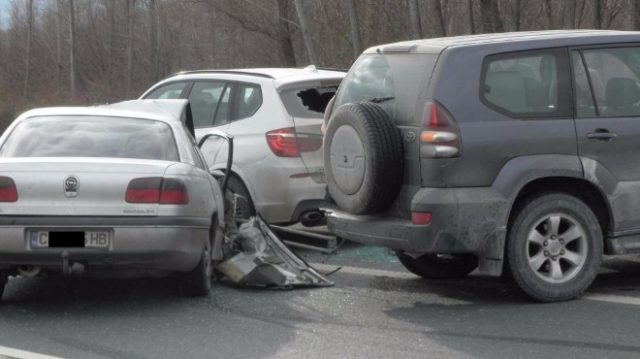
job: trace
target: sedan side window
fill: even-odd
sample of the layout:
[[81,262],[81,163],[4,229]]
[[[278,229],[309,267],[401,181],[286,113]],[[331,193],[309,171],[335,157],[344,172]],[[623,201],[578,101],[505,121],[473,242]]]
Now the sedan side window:
[[175,82],[177,83],[172,83],[158,88],[152,91],[152,92],[145,96],[145,99],[179,99],[181,96],[187,84],[186,82]]
[[217,108],[226,86],[226,82],[212,81],[207,81],[205,82],[196,82],[191,91],[189,97],[192,113],[194,125],[195,128],[199,128],[212,127],[214,124],[214,117]]
[[589,81],[591,85],[596,104],[598,114],[602,116],[640,116],[640,47],[624,47],[620,48],[588,49],[582,51]]

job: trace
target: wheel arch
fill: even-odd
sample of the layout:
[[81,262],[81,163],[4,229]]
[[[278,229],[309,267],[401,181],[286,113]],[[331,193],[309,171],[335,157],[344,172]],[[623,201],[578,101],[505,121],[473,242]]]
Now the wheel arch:
[[507,231],[507,236],[520,207],[529,198],[538,194],[548,192],[557,192],[570,194],[584,201],[597,217],[605,240],[612,230],[613,218],[610,204],[606,196],[597,185],[583,178],[571,177],[554,176],[538,178],[527,183],[519,190],[513,201],[508,214]]

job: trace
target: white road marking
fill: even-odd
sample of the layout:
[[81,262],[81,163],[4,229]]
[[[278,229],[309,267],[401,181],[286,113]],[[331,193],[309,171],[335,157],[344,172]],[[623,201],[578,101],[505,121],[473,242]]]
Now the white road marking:
[[340,267],[342,268],[337,273],[343,273],[359,275],[377,276],[381,276],[400,279],[415,279],[420,277],[408,272],[395,271],[376,269],[347,266],[332,265],[319,263],[310,263],[312,267],[313,267],[322,272],[330,272]]
[[618,295],[606,294],[590,293],[582,296],[581,299],[605,302],[619,304],[633,305],[640,306],[640,297],[635,297]]
[[62,358],[26,351],[7,347],[0,346],[0,358],[3,359],[62,359]]

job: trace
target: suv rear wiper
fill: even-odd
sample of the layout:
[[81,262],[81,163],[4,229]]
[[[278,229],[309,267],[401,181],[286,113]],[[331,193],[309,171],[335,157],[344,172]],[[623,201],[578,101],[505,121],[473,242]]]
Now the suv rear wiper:
[[379,103],[385,102],[396,98],[394,97],[374,97],[366,100],[366,101],[376,103],[378,104]]

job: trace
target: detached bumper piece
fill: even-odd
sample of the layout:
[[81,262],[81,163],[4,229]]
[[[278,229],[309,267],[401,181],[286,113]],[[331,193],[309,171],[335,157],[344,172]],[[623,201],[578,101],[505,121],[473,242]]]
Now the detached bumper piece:
[[227,260],[218,265],[216,269],[225,275],[233,282],[248,286],[284,288],[303,287],[327,287],[335,284],[311,267],[304,261],[287,248],[284,244],[275,234],[264,220],[259,216],[253,218],[248,222],[241,225],[237,233],[232,239],[231,246],[234,250]]

